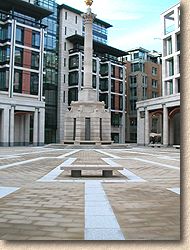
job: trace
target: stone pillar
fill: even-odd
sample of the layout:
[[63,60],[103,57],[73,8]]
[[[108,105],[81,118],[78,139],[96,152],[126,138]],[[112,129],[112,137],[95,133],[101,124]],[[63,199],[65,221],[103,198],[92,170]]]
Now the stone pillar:
[[38,140],[39,136],[38,125],[38,109],[35,109],[34,115],[33,128],[33,145],[36,146],[37,146],[39,141]]
[[[143,113],[141,118],[141,112],[144,113],[144,112],[141,108],[141,111],[138,107],[137,112],[137,144],[140,145],[145,145],[145,125],[144,118],[145,120]],[[130,134],[129,135],[130,137]]]
[[25,124],[24,128],[25,126],[25,134],[24,132],[25,136],[25,142],[24,140],[25,145],[29,145],[30,139],[30,114],[26,114],[25,117],[25,121],[24,119]]
[[14,127],[15,129],[14,122],[14,111],[15,107],[13,106],[12,105],[10,112],[10,146],[14,146]]
[[85,30],[85,38],[84,45],[85,43],[84,50],[84,83],[83,87],[86,88],[92,88],[92,65],[93,47],[93,43],[92,26],[93,20],[95,17],[95,15],[91,12],[91,8],[90,7],[87,9],[87,13],[83,14]]
[[25,126],[24,115],[21,115],[19,121],[20,125],[19,132],[20,130],[19,145],[21,145],[23,146],[24,145],[25,137]]
[[163,107],[163,144],[164,146],[168,146],[168,109],[165,104]]
[[150,135],[149,128],[149,112],[146,107],[145,112],[145,145],[148,145],[149,143],[149,133]]
[[45,110],[44,108],[40,108],[39,111],[39,126],[38,124],[39,128],[39,136],[38,145],[44,145],[44,140],[45,124]]
[[9,146],[9,109],[7,108],[5,108],[2,112],[1,128],[1,140],[0,145],[5,146]]
[[84,46],[84,79],[83,90],[79,91],[78,98],[79,101],[97,101],[97,97],[96,90],[95,91],[92,87],[92,65],[93,47],[93,43],[92,24],[95,17],[95,16],[91,11],[91,9],[92,8],[88,7],[87,12],[88,13],[82,14],[82,16],[84,20],[85,31]]

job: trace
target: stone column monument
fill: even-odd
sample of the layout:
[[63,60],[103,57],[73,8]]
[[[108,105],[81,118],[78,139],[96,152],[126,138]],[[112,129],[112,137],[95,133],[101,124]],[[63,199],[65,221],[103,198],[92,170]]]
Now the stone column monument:
[[84,19],[85,30],[84,49],[84,80],[83,89],[79,92],[78,97],[78,101],[73,101],[71,104],[71,111],[68,110],[65,116],[64,129],[64,143],[85,144],[111,144],[111,116],[109,111],[104,109],[104,102],[97,101],[97,97],[96,90],[93,89],[92,84],[92,67],[93,45],[92,26],[95,15],[91,11],[92,0],[85,0],[87,7],[87,12],[82,15]]

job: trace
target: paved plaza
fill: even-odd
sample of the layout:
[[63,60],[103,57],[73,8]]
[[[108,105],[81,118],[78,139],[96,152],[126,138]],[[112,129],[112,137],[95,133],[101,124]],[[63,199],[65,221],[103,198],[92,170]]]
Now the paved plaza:
[[[22,147],[0,148],[0,240],[7,240],[180,240],[180,154],[179,149],[170,148],[132,147],[124,148],[87,148],[81,147],[77,148],[67,147],[63,148],[47,147]],[[86,170],[82,172],[82,177],[77,178],[71,177],[70,172],[63,169],[65,165],[100,165],[123,166],[124,170],[114,171],[113,177],[102,177],[101,171]]]

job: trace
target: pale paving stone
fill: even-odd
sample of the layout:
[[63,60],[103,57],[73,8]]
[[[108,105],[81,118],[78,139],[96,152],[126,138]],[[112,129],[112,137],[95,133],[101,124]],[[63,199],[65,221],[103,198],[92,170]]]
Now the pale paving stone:
[[[84,240],[84,213],[85,209],[84,194],[84,183],[60,183],[59,180],[105,180],[96,172],[86,172],[84,177],[78,178],[71,178],[69,174],[64,172],[57,178],[55,183],[37,183],[36,180],[42,177],[62,163],[66,159],[60,159],[52,158],[52,159],[37,161],[29,164],[21,165],[6,169],[0,171],[0,185],[6,186],[8,182],[10,186],[22,187],[19,191],[0,199],[0,215],[0,219],[7,220],[0,222],[0,239],[39,240]],[[167,188],[180,188],[179,171],[177,171],[148,163],[144,163],[129,159],[132,157],[158,162],[179,167],[180,162],[174,160],[179,158],[179,153],[171,149],[156,149],[143,148],[134,148],[135,154],[130,153],[126,150],[118,150],[106,149],[105,151],[122,159],[111,159],[115,162],[125,167],[147,181],[147,183],[102,183],[103,187],[123,234],[127,240],[178,240],[180,236],[180,196],[167,190]],[[22,155],[22,156],[5,160],[6,164],[22,161],[44,156],[55,157],[68,153],[72,150],[40,153],[36,153],[38,149],[24,147],[2,149],[1,154],[25,153],[36,152],[35,154]],[[91,150],[82,150],[72,155],[72,157],[77,157],[78,164],[102,164],[102,158],[107,156]],[[113,178],[106,178],[106,180],[127,180],[127,178],[115,171]],[[19,223],[11,223],[11,219],[5,219],[4,216],[16,215]],[[33,223],[27,224],[22,223],[22,216]],[[35,225],[35,223],[51,223],[51,225]],[[169,155],[171,159],[167,158],[158,158]],[[105,205],[97,201],[96,205]],[[89,206],[94,204],[85,204]]]

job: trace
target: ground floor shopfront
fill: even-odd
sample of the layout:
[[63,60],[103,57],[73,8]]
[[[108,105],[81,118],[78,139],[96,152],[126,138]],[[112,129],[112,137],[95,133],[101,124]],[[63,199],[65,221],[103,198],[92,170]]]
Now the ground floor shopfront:
[[[173,145],[180,145],[180,94],[178,94],[167,96],[141,101],[137,103],[137,145],[148,145],[151,143],[160,143],[164,146]],[[157,139],[156,141],[152,141],[151,137],[153,134]]]

